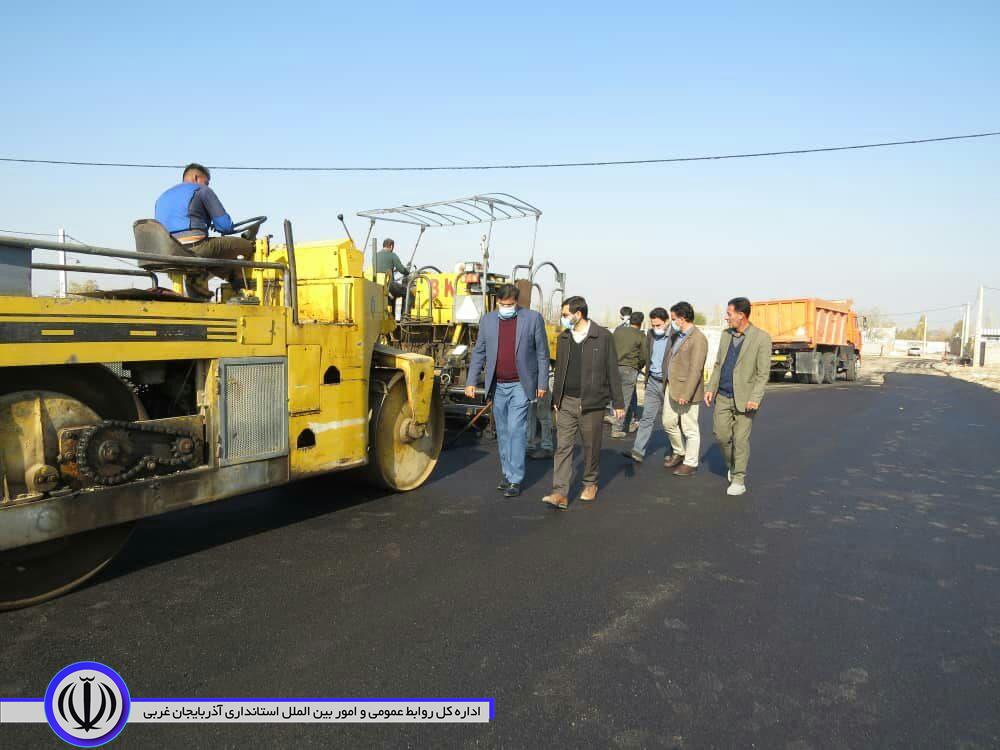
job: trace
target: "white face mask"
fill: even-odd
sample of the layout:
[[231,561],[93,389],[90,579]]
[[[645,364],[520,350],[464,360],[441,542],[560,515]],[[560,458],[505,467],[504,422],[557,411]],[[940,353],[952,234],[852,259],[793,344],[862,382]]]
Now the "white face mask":
[[666,327],[652,327],[652,331],[655,337],[662,337],[666,332]]
[[671,326],[674,331],[679,332],[680,332],[681,328],[679,324],[676,320],[671,320]]
[[561,321],[562,325],[564,329],[569,330],[573,328],[574,324],[574,319],[570,316],[562,316]]

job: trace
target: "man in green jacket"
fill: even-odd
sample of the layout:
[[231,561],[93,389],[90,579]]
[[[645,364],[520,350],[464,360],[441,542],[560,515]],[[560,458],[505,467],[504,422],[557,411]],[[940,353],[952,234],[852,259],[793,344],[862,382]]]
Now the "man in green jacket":
[[406,296],[406,285],[395,280],[395,272],[399,272],[404,278],[409,272],[409,268],[403,264],[399,257],[394,251],[394,239],[388,238],[383,241],[382,248],[375,256],[375,273],[387,275],[389,296],[394,299]]
[[616,420],[612,422],[612,438],[620,439],[627,436],[626,430],[635,411],[636,404],[635,393],[638,374],[645,364],[648,357],[646,335],[642,333],[641,328],[644,317],[642,312],[630,312],[628,325],[623,324],[617,327],[612,334],[618,358],[618,364],[622,386],[623,397],[626,405],[626,413],[621,421]]
[[749,454],[749,440],[752,423],[761,403],[770,372],[771,338],[768,333],[750,323],[751,302],[746,298],[738,297],[728,301],[726,316],[729,328],[723,331],[712,375],[704,397],[707,407],[716,404],[713,422],[714,432],[729,469],[729,486],[726,494],[736,496],[746,493],[745,477]]

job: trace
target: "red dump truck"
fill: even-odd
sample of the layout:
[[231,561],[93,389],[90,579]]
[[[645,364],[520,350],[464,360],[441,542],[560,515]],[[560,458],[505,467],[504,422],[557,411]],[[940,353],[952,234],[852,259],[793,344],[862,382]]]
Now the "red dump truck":
[[839,373],[844,373],[846,380],[857,380],[860,367],[862,339],[857,315],[850,300],[831,301],[814,298],[754,301],[752,308],[752,322],[772,336],[771,381],[783,380],[790,373],[800,383],[833,383]]

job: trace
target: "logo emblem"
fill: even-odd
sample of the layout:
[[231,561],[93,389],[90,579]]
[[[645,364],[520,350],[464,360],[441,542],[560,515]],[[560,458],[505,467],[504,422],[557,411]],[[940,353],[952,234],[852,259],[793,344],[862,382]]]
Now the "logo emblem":
[[96,747],[111,741],[122,731],[129,716],[131,701],[127,687],[117,672],[97,662],[79,662],[63,668],[50,682],[44,697],[44,708],[47,720],[54,732],[64,741],[77,747]]

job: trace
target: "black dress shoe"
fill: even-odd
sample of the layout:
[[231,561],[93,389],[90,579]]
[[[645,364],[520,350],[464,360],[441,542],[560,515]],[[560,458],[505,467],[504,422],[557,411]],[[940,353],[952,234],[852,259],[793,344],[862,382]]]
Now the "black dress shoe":
[[502,478],[499,482],[497,486],[497,490],[502,491],[506,491],[512,484],[505,479],[506,478]]
[[512,498],[516,497],[520,495],[520,484],[516,483],[510,483],[504,491],[503,493],[505,498]]

